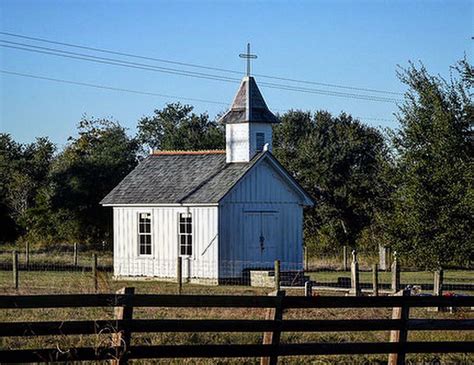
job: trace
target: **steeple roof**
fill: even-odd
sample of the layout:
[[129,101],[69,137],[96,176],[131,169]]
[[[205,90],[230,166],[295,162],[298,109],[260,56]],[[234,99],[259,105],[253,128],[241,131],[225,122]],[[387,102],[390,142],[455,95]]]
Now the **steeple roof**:
[[278,123],[279,121],[277,117],[269,110],[257,85],[254,78],[251,76],[247,76],[243,78],[238,91],[229,110],[220,118],[220,122],[227,124],[236,123],[256,122],[257,123]]

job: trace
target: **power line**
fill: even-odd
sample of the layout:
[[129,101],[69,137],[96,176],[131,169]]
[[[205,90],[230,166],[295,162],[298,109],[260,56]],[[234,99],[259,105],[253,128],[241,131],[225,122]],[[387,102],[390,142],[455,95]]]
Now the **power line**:
[[[14,33],[0,31],[0,33],[7,36],[25,39],[59,45],[92,51],[117,55],[152,61],[178,65],[188,67],[204,69],[241,75],[239,71],[221,68],[201,65],[158,58],[111,50],[75,44],[71,43],[61,42],[43,38],[27,36]],[[327,87],[351,90],[394,95],[403,95],[403,93],[391,91],[367,88],[320,82],[297,79],[261,74],[255,74],[255,76],[270,79],[315,85],[323,86]]]
[[228,103],[204,99],[172,95],[129,89],[89,83],[60,79],[37,75],[31,74],[22,73],[6,70],[0,69],[0,73],[6,74],[30,78],[51,81],[59,83],[69,84],[94,88],[101,89],[123,92],[138,94],[142,95],[155,96],[167,98],[180,99],[201,102],[222,105],[228,106]]
[[[135,94],[160,97],[186,100],[227,106],[230,104],[220,101],[211,100],[205,99],[188,97],[158,93],[124,88],[114,87],[106,85],[95,84],[62,79],[32,74],[23,73],[7,70],[0,69],[0,73],[17,76],[53,82],[93,88],[121,92],[131,93]],[[387,118],[363,117],[354,117],[360,119],[392,122],[394,121]],[[285,111],[281,109],[277,111]]]
[[[170,68],[160,67],[152,65],[115,59],[106,57],[100,57],[81,53],[66,51],[59,49],[37,46],[4,40],[0,41],[9,44],[0,44],[1,47],[16,49],[24,51],[32,52],[69,58],[111,65],[166,73],[197,78],[237,83],[241,81],[239,79],[204,73]],[[264,82],[261,82],[260,85],[276,89],[331,96],[364,100],[368,101],[387,102],[394,103],[400,101],[396,99],[392,98],[369,95],[341,92],[317,89],[313,89],[288,85]]]

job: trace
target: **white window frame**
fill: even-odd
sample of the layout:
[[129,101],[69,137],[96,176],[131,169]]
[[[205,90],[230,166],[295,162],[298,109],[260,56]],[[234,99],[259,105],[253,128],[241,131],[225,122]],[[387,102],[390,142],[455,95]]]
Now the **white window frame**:
[[[193,257],[194,253],[194,231],[193,218],[192,213],[188,212],[186,213],[178,213],[178,255],[181,257],[187,257],[185,258]],[[182,246],[191,246],[190,247],[190,253],[182,253]],[[188,222],[181,222],[181,218],[188,218],[192,221]],[[183,239],[187,242],[183,245],[182,240]],[[184,232],[180,231],[184,225]],[[190,228],[191,232],[187,232],[188,228]]]
[[[152,213],[149,211],[142,211],[137,213],[137,244],[138,256],[141,257],[151,257],[153,254],[153,226]],[[144,214],[148,215],[149,221],[149,232],[141,232],[140,225],[141,227],[141,215]],[[141,237],[146,237],[144,236],[149,236],[150,238],[150,244],[149,242],[150,249],[150,253],[141,253],[142,244],[141,239]],[[146,247],[147,245],[145,242],[144,246]]]
[[[265,133],[263,132],[257,132],[256,135],[256,140],[255,144],[256,148],[256,152],[261,152],[264,150],[265,142]],[[261,147],[259,144],[259,137],[263,138],[262,139]]]

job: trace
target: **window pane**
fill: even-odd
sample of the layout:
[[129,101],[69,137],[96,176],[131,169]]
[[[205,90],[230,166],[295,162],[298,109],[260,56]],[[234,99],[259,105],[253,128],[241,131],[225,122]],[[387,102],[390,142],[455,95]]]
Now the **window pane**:
[[189,223],[187,224],[186,225],[186,233],[191,233],[192,231],[192,225],[193,224]]
[[151,245],[147,245],[146,247],[145,245],[145,254],[150,255],[151,253]]
[[186,250],[186,246],[182,245],[180,249],[180,254],[183,255],[187,255]]
[[186,256],[187,255],[192,255],[192,250],[191,246],[187,245],[183,247],[185,247]]
[[180,223],[179,228],[180,233],[185,233],[186,231],[185,232],[186,228],[186,224],[182,223]]
[[186,237],[185,235],[181,235],[180,238],[180,244],[182,245],[186,245],[187,243]]
[[256,150],[259,152],[263,150],[265,137],[264,133],[256,133]]

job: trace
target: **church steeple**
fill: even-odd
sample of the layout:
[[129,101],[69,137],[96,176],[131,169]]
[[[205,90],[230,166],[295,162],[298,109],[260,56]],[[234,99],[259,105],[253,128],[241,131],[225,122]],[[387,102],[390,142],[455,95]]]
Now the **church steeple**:
[[[220,122],[225,124],[226,132],[226,148],[227,162],[249,162],[255,154],[262,151],[266,144],[271,152],[272,147],[272,124],[279,122],[278,118],[269,110],[253,76],[246,75],[242,80],[240,86],[229,110],[220,118]],[[251,57],[249,48],[245,58],[255,58]],[[246,71],[250,72],[249,65]]]

